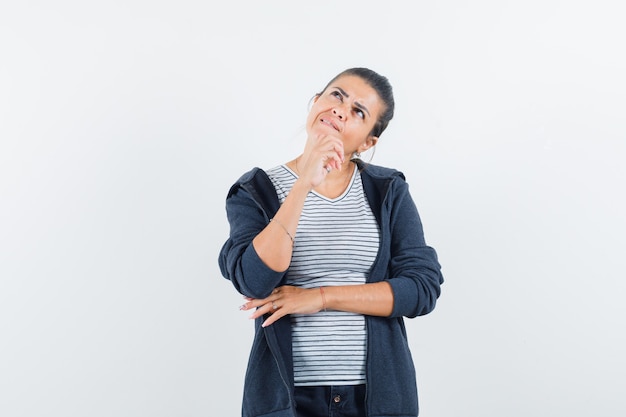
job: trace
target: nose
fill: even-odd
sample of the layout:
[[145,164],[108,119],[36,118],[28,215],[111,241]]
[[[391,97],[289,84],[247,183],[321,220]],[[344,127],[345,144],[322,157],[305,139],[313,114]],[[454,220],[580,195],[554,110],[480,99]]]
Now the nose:
[[343,108],[339,106],[333,108],[333,114],[341,120],[344,120],[345,118],[345,114]]

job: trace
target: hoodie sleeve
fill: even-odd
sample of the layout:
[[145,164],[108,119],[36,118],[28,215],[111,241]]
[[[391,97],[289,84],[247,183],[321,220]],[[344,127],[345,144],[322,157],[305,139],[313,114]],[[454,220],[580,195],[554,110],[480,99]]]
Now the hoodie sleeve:
[[440,286],[444,282],[436,251],[425,243],[421,220],[418,211],[408,190],[408,184],[404,181],[396,181],[392,197],[389,201],[390,218],[391,250],[389,268],[390,277],[389,282],[392,288],[394,296],[394,306],[391,317],[405,316],[410,318],[427,314],[434,309],[441,290]]
[[226,200],[226,208],[227,216],[230,226],[230,232],[229,237],[222,247],[220,252],[218,261],[222,275],[231,281],[237,290],[243,295],[254,298],[264,298],[270,295],[271,291],[280,283],[285,273],[275,271],[265,265],[258,255],[252,244],[252,239],[266,227],[269,221],[269,217],[261,207],[243,187],[235,185],[230,191]]

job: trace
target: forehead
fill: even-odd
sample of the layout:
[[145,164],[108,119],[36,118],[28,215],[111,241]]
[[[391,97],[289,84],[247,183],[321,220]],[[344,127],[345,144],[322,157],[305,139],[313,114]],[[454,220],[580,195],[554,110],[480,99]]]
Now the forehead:
[[361,77],[354,75],[345,75],[338,78],[329,84],[327,90],[338,88],[342,89],[348,95],[350,100],[356,101],[365,106],[372,112],[373,111],[379,112],[384,105],[384,103],[374,88],[363,79]]

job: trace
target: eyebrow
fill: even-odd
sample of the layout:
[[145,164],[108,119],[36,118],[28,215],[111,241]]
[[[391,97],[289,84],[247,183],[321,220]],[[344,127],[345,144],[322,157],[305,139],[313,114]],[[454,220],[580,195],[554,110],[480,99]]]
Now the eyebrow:
[[[367,116],[371,116],[370,113],[366,107],[361,104],[357,102],[354,103],[355,107],[356,107],[364,111],[369,115]],[[341,88],[336,86],[335,88],[340,91],[341,94],[347,98],[351,97]]]

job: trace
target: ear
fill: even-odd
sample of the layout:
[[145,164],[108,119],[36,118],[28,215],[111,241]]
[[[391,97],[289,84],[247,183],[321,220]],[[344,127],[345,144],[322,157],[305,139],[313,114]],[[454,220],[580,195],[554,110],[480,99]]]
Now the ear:
[[308,107],[309,112],[311,110],[311,106],[316,103],[319,98],[320,98],[320,94],[315,94],[310,100],[308,104],[309,108]]
[[375,146],[378,141],[379,138],[375,136],[370,135],[365,141],[362,145],[359,146],[358,151],[359,153],[364,152]]

